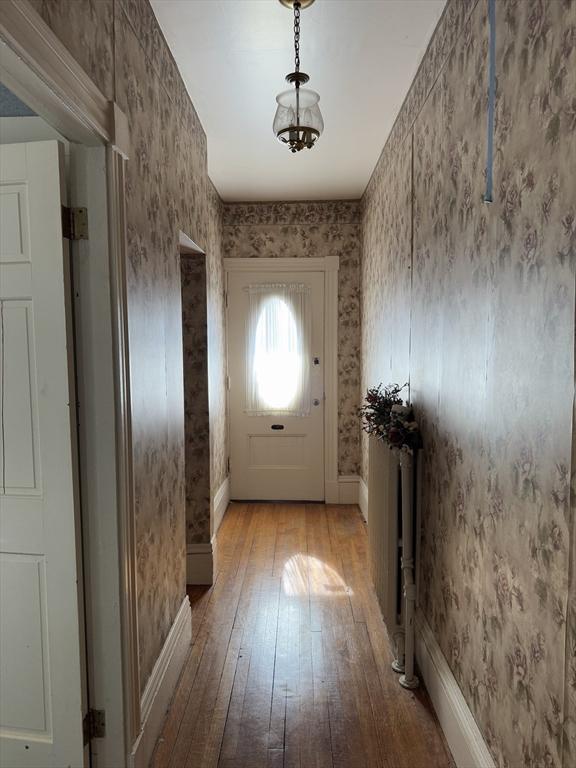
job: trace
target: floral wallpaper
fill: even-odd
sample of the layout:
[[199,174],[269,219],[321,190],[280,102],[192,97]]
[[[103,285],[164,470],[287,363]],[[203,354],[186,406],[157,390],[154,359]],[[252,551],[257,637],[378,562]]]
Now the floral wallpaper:
[[570,491],[573,441],[576,208],[576,110],[576,3],[565,0],[497,0],[497,89],[494,204],[484,204],[486,142],[488,2],[450,0],[364,197],[362,267],[363,387],[381,381],[410,381],[411,396],[423,427],[425,456],[419,606],[428,620],[499,767],[576,766],[576,580],[574,576],[575,539]]
[[113,41],[114,19],[114,0],[30,0],[31,4],[47,23],[105,96],[111,100],[114,96],[114,58]]
[[[576,211],[576,0],[497,0],[497,94],[494,204],[485,205],[487,0],[449,0],[365,193],[360,214],[356,203],[222,204],[206,173],[206,136],[146,0],[30,0],[107,97],[118,101],[129,117],[133,151],[128,165],[129,299],[137,522],[141,684],[143,689],[185,592],[185,436],[182,349],[182,295],[177,231],[182,230],[206,250],[208,406],[211,496],[225,478],[226,442],[222,255],[247,257],[340,255],[340,473],[355,474],[360,462],[356,408],[360,388],[383,381],[409,381],[425,438],[420,606],[500,767],[576,766],[576,533],[570,484],[576,453],[573,440]],[[198,542],[209,538],[205,516],[191,534]],[[367,477],[367,453],[362,439],[361,471]],[[186,357],[188,371],[198,362]]]
[[327,202],[233,203],[224,205],[223,228],[223,256],[228,257],[260,258],[265,257],[291,257],[295,258],[339,256],[338,390],[339,394],[338,413],[339,435],[339,473],[343,475],[359,474],[360,436],[357,412],[360,396],[360,206],[358,201],[333,201]]
[[[207,175],[206,136],[147,0],[33,0],[34,6],[108,98],[115,99],[128,116],[131,135],[131,155],[127,167],[127,211],[129,250],[129,323],[136,510],[138,606],[141,685],[143,690],[183,599],[186,585],[185,438],[182,346],[182,301],[178,238],[180,229],[205,250],[207,263],[207,318],[210,440],[204,432],[203,460],[208,453],[213,494],[225,478],[226,434],[225,411],[223,281],[221,257],[221,202]],[[194,540],[210,541],[210,520],[195,521]]]

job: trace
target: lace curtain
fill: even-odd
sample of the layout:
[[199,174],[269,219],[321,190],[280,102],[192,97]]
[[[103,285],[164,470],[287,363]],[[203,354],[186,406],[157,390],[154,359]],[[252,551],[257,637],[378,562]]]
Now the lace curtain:
[[252,415],[283,415],[306,416],[310,414],[311,400],[310,367],[310,296],[309,287],[301,283],[279,284],[258,284],[248,286],[249,306],[247,325],[246,374],[246,412]]

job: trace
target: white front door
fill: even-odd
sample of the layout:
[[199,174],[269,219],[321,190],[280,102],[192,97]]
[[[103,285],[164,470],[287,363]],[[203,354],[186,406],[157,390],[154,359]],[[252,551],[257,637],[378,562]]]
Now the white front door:
[[228,357],[230,424],[231,499],[292,500],[322,501],[324,494],[324,272],[235,272],[228,273]]
[[76,432],[68,248],[62,234],[61,204],[64,200],[62,145],[55,141],[0,146],[0,358],[1,364],[0,565],[0,765],[4,768],[48,768],[58,766],[83,766],[87,760],[82,728],[85,703],[80,545],[76,477]]

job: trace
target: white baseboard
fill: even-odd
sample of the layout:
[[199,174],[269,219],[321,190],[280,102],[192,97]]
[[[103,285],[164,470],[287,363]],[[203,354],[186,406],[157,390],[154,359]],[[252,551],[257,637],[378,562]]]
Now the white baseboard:
[[365,521],[368,523],[368,487],[366,483],[362,477],[359,478],[358,499],[358,503]]
[[191,608],[187,595],[183,601],[141,697],[141,731],[133,747],[130,760],[130,768],[148,768],[152,755],[184,664],[187,658],[192,639]]
[[458,768],[495,768],[495,763],[472,714],[427,621],[422,615],[418,614],[416,620],[416,655],[418,666],[448,744]]
[[338,482],[339,504],[359,504],[363,516],[366,522],[368,518],[368,491],[367,486],[363,478],[357,475],[341,475]]
[[215,546],[215,537],[230,502],[230,488],[229,477],[227,477],[216,492],[212,501],[213,513],[213,532],[211,542],[188,545],[186,566],[187,576],[187,585],[212,585],[214,578]]
[[356,475],[340,475],[338,481],[339,504],[358,504],[358,489],[359,477]]
[[340,475],[337,481],[325,484],[325,502],[328,504],[359,504],[360,500],[359,493],[359,489],[361,478],[356,475]]
[[229,477],[226,477],[214,496],[213,503],[213,524],[212,539],[216,535],[230,502],[230,484]]
[[187,545],[186,569],[186,582],[190,585],[211,585],[213,582],[213,547],[211,542],[206,543]]

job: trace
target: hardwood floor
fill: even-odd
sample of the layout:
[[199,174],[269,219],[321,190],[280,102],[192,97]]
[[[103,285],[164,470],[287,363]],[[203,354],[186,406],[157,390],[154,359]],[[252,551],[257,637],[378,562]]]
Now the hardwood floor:
[[211,589],[191,588],[193,645],[153,758],[153,768],[446,768],[454,766],[424,690],[411,692],[401,689],[391,668],[392,655],[367,570],[367,540],[365,526],[357,507],[316,504],[234,504],[230,506],[217,537],[217,579]]

